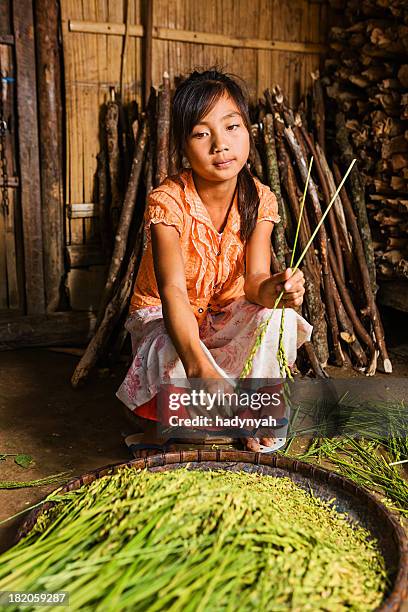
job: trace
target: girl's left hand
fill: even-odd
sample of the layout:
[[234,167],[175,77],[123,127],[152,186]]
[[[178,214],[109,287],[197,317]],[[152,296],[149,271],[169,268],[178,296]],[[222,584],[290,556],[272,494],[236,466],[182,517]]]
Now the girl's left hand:
[[292,274],[292,270],[288,267],[284,272],[271,275],[271,276],[265,283],[264,289],[266,294],[270,296],[274,302],[283,289],[284,293],[280,301],[278,307],[283,307],[281,306],[296,308],[300,306],[303,302],[303,297],[305,292],[304,285],[304,276],[302,271],[298,269]]

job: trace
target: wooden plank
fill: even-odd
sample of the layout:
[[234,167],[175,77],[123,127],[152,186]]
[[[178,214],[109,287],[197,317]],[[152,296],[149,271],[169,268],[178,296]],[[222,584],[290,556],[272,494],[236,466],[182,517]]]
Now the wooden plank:
[[[325,52],[327,49],[326,45],[282,40],[267,40],[244,38],[240,38],[219,34],[186,30],[175,30],[157,26],[153,26],[153,38],[165,41],[176,41],[192,43],[203,45],[214,45],[222,47],[233,47],[237,48],[274,50],[289,51],[301,53],[315,53],[319,54]],[[125,35],[125,25],[118,23],[103,23],[89,22],[74,20],[69,20],[69,28],[71,32],[80,32],[84,33]],[[142,26],[137,25],[129,26],[129,35],[142,37],[144,31]],[[292,32],[291,36],[295,36]]]
[[21,203],[23,227],[25,273],[26,307],[28,314],[38,314],[44,312],[45,306],[41,204],[38,138],[35,53],[33,16],[31,2],[28,8],[26,0],[15,0],[13,6],[13,21],[17,70],[17,101],[18,133],[20,157],[21,185]]
[[2,208],[2,195],[0,191],[0,309],[8,309],[8,296],[7,273],[6,243],[5,215]]
[[7,275],[8,307],[11,309],[19,309],[21,302],[19,291],[18,274],[18,263],[16,249],[16,225],[15,221],[16,199],[16,193],[10,189],[8,190],[9,204],[9,213],[6,217],[5,222],[5,235],[6,255]]
[[42,92],[38,102],[39,106],[41,166],[42,211],[44,256],[44,275],[47,312],[53,312],[59,308],[61,299],[60,290],[62,278],[64,274],[64,230],[62,148],[62,120],[61,60],[59,48],[59,15],[55,0],[43,0],[40,6],[37,2],[35,6],[38,91]]
[[5,321],[2,316],[0,326],[0,351],[14,350],[19,348],[41,346],[86,345],[92,337],[95,330],[96,315],[89,310],[78,312],[69,311],[42,315],[37,315],[18,317],[11,317]]
[[14,64],[14,55],[12,47],[8,46],[0,46],[0,64],[2,68],[3,80],[2,78],[3,100],[3,105],[4,115],[9,122],[9,124],[6,129],[5,139],[6,141],[5,147],[7,166],[7,171],[9,179],[18,174],[16,134],[15,126],[17,122],[15,114],[15,92],[16,74]]
[[[24,256],[20,199],[20,185],[17,138],[16,95],[16,81],[15,58],[14,50],[9,46],[0,46],[0,61],[2,68],[2,72],[5,77],[3,81],[3,100],[5,116],[10,119],[8,128],[6,132],[6,153],[8,178],[9,214],[5,221],[5,231],[4,244],[6,251],[7,280],[4,276],[4,283],[7,283],[8,299],[8,307],[14,312],[23,312],[25,291],[24,284]],[[2,28],[9,30],[11,24],[6,25],[2,19]],[[0,187],[4,186],[3,181],[0,177]]]

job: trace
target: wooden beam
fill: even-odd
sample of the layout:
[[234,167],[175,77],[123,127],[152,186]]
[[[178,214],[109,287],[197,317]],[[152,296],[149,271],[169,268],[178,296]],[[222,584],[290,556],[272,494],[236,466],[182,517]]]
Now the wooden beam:
[[[102,22],[83,21],[75,20],[68,20],[68,30],[71,32],[98,34],[115,35],[124,36],[126,31],[126,27],[124,23]],[[141,25],[129,25],[128,30],[128,34],[131,36],[140,37],[144,37],[144,27]]]
[[58,34],[59,23],[58,4],[56,0],[44,0],[35,3],[37,66],[39,101],[40,144],[41,160],[41,179],[44,258],[44,275],[47,312],[53,312],[59,309],[61,298],[61,282],[64,275],[64,208],[62,158],[62,90],[60,69],[61,61]]
[[40,346],[86,345],[94,334],[96,319],[95,313],[88,311],[66,311],[52,314],[30,316],[12,317],[6,322],[2,320],[0,324],[0,351],[13,350],[18,348]]
[[315,53],[319,54],[326,50],[325,46],[320,44],[284,41],[263,40],[259,39],[239,38],[226,37],[225,35],[200,32],[196,32],[183,30],[174,30],[165,28],[155,27],[153,30],[153,37],[164,40],[212,45],[245,49],[249,49],[289,51],[301,53]]
[[[322,44],[286,41],[269,40],[228,37],[220,34],[183,30],[178,30],[153,26],[152,29],[152,36],[154,39],[192,43],[237,48],[284,51],[312,54],[321,54],[327,50],[327,46]],[[79,21],[77,20],[69,20],[69,31],[85,33],[93,33],[119,35],[124,36],[126,28],[125,25],[120,23]],[[129,36],[144,37],[144,29],[142,25],[129,25],[128,32]]]
[[31,2],[24,0],[13,0],[13,26],[15,39],[17,102],[18,138],[20,162],[22,224],[23,228],[26,307],[27,314],[36,314],[43,313],[45,308],[42,226],[39,159],[39,149],[37,115],[36,72],[33,15]]

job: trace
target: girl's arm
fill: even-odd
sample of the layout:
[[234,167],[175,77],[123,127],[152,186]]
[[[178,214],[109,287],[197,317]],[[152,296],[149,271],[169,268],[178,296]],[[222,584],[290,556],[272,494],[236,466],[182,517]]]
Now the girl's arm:
[[164,323],[183,364],[188,378],[208,378],[214,375],[213,369],[200,344],[198,323],[191,307],[188,297],[183,259],[179,242],[179,236],[175,227],[160,223],[151,225],[151,234],[154,266],[157,284],[162,303]]
[[246,245],[246,266],[244,292],[247,299],[252,302],[268,308],[273,308],[275,301],[283,288],[285,292],[278,306],[297,307],[302,304],[304,291],[304,279],[303,274],[299,269],[292,275],[290,268],[281,273],[271,275],[270,271],[271,261],[271,235],[274,224],[270,221],[263,220],[257,224]]

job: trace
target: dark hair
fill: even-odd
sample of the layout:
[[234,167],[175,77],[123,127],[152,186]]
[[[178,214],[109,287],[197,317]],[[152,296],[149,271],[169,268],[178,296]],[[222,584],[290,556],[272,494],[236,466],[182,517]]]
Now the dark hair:
[[[251,123],[248,108],[248,97],[233,75],[227,74],[216,68],[212,68],[202,72],[195,71],[177,87],[174,95],[172,107],[172,133],[178,169],[182,170],[182,155],[185,144],[194,127],[211,109],[218,100],[225,94],[229,95],[237,105],[249,134],[250,142],[250,159],[255,147],[251,129]],[[252,174],[245,163],[237,177],[238,197],[238,208],[240,216],[240,236],[244,243],[248,240],[256,224],[259,202],[258,192]]]

